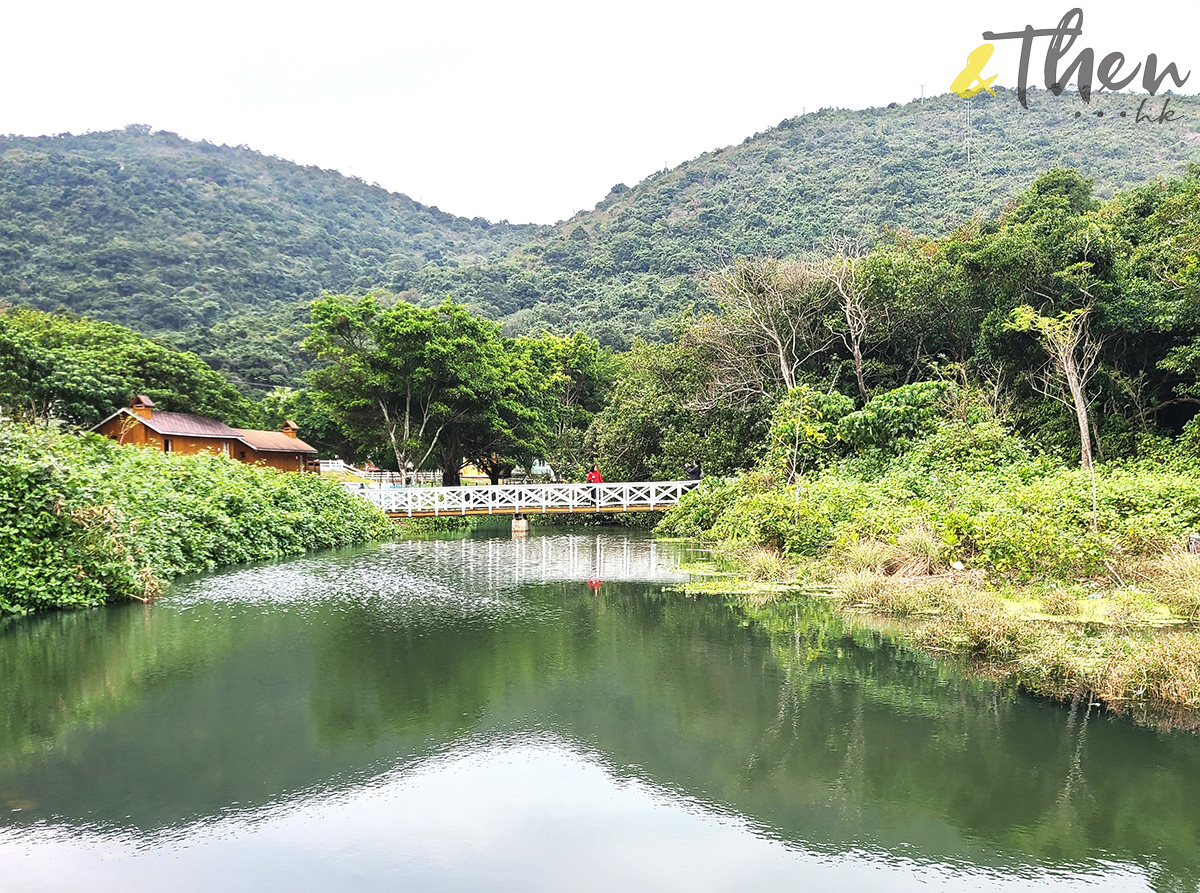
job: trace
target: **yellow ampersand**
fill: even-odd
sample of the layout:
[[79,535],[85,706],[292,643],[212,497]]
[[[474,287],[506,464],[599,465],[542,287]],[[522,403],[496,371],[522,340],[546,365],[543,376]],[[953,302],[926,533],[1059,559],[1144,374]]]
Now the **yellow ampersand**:
[[990,86],[996,79],[996,74],[986,80],[982,79],[982,70],[989,60],[994,50],[994,44],[986,43],[974,49],[968,56],[968,64],[951,83],[951,90],[962,98],[970,98],[986,89],[991,95],[996,96]]

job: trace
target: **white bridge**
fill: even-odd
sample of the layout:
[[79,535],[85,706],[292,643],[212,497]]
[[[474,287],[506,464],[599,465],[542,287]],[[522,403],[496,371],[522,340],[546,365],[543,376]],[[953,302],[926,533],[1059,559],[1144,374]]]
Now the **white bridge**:
[[510,515],[544,513],[607,513],[660,511],[674,507],[682,494],[697,485],[697,481],[671,481],[592,484],[559,483],[486,486],[366,488],[351,491],[373,503],[391,517],[433,517],[445,515]]

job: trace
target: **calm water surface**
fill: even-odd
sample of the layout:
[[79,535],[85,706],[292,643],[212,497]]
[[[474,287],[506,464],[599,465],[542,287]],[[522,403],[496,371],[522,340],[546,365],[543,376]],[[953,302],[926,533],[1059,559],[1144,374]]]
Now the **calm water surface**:
[[715,598],[690,599],[669,590],[688,551],[638,535],[536,533],[526,541],[487,535],[387,545],[236,570],[180,582],[159,603],[35,618],[0,627],[0,890],[477,890],[1112,889],[1197,890],[1200,879],[1200,738],[1139,729],[1126,721],[1040,703],[956,673],[837,621],[817,599],[748,615]]

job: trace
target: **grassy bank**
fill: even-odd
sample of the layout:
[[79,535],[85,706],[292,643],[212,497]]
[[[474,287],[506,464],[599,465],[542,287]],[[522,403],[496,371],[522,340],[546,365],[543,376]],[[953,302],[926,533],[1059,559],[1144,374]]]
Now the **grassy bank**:
[[96,605],[113,600],[154,597],[172,578],[184,573],[360,543],[389,534],[388,522],[380,512],[336,483],[311,475],[284,474],[214,456],[181,456],[119,446],[106,438],[65,434],[52,428],[0,422],[0,614]]
[[[898,454],[851,457],[789,483],[760,470],[725,482],[709,481],[686,496],[658,527],[660,534],[703,538],[736,559],[744,577],[775,586],[782,582],[826,592],[847,611],[904,620],[897,635],[933,653],[963,657],[976,670],[1013,679],[1032,692],[1054,698],[1089,696],[1116,710],[1191,711],[1200,705],[1200,558],[1181,551],[1187,533],[1200,528],[1200,477],[1187,455],[1160,455],[1149,461],[1097,466],[1095,476],[1036,455],[1018,438],[993,422],[982,424],[948,423]],[[771,585],[759,589],[770,599]]]

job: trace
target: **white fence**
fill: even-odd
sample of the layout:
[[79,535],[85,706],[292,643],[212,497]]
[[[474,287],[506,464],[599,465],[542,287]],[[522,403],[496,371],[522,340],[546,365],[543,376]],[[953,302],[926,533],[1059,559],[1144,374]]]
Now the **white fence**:
[[353,490],[389,514],[413,517],[427,516],[599,511],[603,512],[644,511],[669,508],[677,503],[682,493],[697,485],[695,481],[673,481],[669,482],[636,482],[597,484],[535,484],[423,488],[413,487]]
[[[368,472],[348,464],[341,460],[318,460],[321,473],[338,473],[354,477],[364,482],[369,482],[377,484],[403,485],[403,477],[399,472],[385,471]],[[442,478],[440,472],[425,472],[409,472],[408,479],[418,484],[435,485],[440,483]]]

